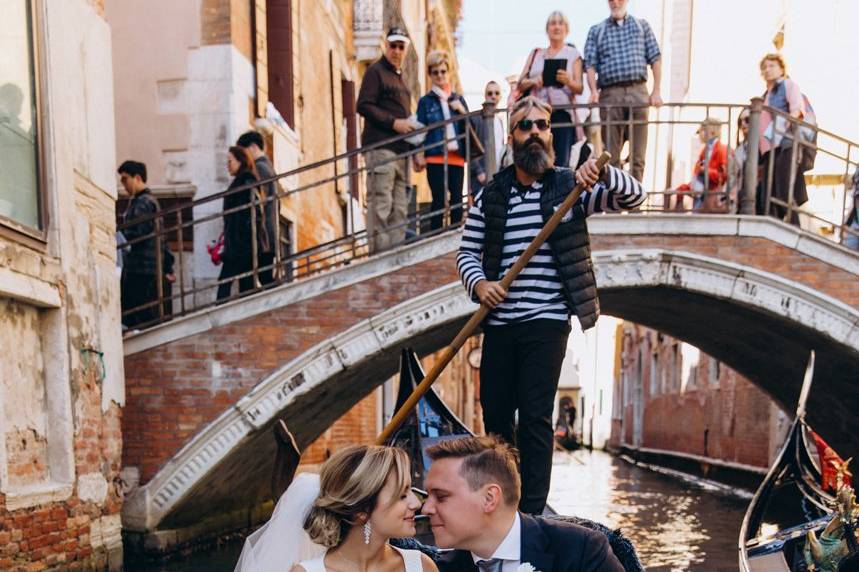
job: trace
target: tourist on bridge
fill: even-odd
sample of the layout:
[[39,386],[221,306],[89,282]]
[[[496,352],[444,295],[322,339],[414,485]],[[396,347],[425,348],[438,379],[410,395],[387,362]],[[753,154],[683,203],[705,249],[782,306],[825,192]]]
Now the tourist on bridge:
[[[491,176],[496,173],[487,173],[487,156],[485,155],[472,161],[469,166],[470,176],[470,192],[473,196],[483,187]],[[497,113],[493,117],[492,126],[494,134],[496,171],[501,168],[502,159],[504,152],[505,131],[501,114]],[[499,83],[493,80],[487,83],[484,90],[484,102],[493,104],[497,108],[501,98],[501,87]],[[488,130],[484,120],[475,121],[475,128],[479,139],[484,149],[489,149],[488,141],[489,137]]]
[[[274,269],[275,251],[278,246],[277,241],[277,229],[279,224],[277,191],[275,182],[271,181],[259,187],[264,191],[262,197],[265,202],[264,209],[265,215],[262,219],[263,228],[259,230],[260,237],[265,239],[259,241],[258,255],[259,281],[264,286],[274,281]],[[248,150],[253,158],[257,173],[261,181],[272,179],[276,174],[269,158],[266,154],[263,136],[258,131],[248,131],[238,138],[236,145]]]
[[[564,43],[569,33],[569,21],[561,11],[553,11],[546,22],[546,31],[549,41],[548,48],[535,48],[529,56],[520,77],[516,90],[521,94],[530,94],[553,106],[569,105],[574,103],[575,96],[583,92],[582,59],[580,53],[572,44]],[[571,146],[575,143],[576,136],[575,115],[573,110],[554,109],[551,116],[553,145],[555,157],[555,166],[569,167]]]
[[[223,211],[229,211],[224,216],[223,232],[224,238],[224,247],[221,256],[223,263],[218,281],[217,300],[222,300],[230,297],[233,282],[232,278],[238,276],[239,294],[254,289],[255,283],[253,272],[253,241],[258,240],[265,235],[261,213],[257,207],[259,195],[256,186],[227,194],[223,200]],[[229,189],[239,189],[260,180],[253,159],[249,151],[243,147],[232,146],[227,154],[228,173],[234,177]],[[256,216],[256,237],[253,232],[252,216]]]
[[[410,41],[406,31],[396,27],[390,29],[386,37],[384,56],[369,66],[364,76],[357,100],[357,112],[365,118],[361,145],[366,146],[403,134],[411,132],[414,128],[408,118],[411,114],[411,94],[402,76],[402,67]],[[408,159],[397,156],[409,151],[410,145],[403,139],[369,150],[365,155],[367,170],[367,230],[371,252],[376,252],[398,244],[405,239],[408,206],[406,194]]]
[[[137,161],[127,160],[120,165],[117,172],[120,176],[120,183],[131,199],[122,216],[122,223],[131,223],[142,218],[146,219],[126,227],[121,231],[124,241],[132,243],[122,253],[123,261],[121,279],[121,306],[123,312],[137,308],[139,309],[122,317],[122,324],[129,328],[154,321],[159,314],[157,305],[147,305],[158,300],[156,238],[145,239],[133,242],[137,239],[153,234],[160,226],[158,218],[146,218],[160,211],[160,205],[147,185],[147,169],[145,164]],[[166,296],[174,279],[173,264],[174,258],[167,248],[166,237],[162,235],[162,291]],[[165,313],[171,313],[167,310],[171,303],[168,299],[164,303]]]
[[[590,147],[584,146],[575,171],[555,166],[550,128],[551,106],[530,95],[516,103],[511,111],[508,140],[512,145],[515,164],[500,171],[476,197],[469,211],[457,259],[458,269],[469,296],[492,309],[484,325],[480,394],[485,430],[517,444],[521,452],[522,484],[521,511],[538,514],[543,510],[549,489],[553,446],[552,415],[556,390],[570,330],[570,315],[575,315],[583,329],[591,328],[600,314],[585,217],[593,213],[631,209],[644,202],[645,194],[639,182],[617,168],[607,167],[600,173],[593,158],[586,158]],[[498,282],[578,181],[590,186],[545,244],[541,247],[506,292]],[[514,414],[518,409],[518,429],[514,429]]]
[[[718,119],[707,117],[700,124],[697,134],[703,146],[696,162],[691,182],[680,185],[677,189],[680,193],[689,193],[692,197],[692,207],[695,211],[706,212],[727,212],[730,203],[725,192],[725,185],[728,180],[728,147],[721,142],[721,123]],[[686,210],[684,194],[677,194],[676,210]]]
[[[431,210],[436,213],[430,219],[431,230],[437,230],[443,227],[445,203],[449,195],[450,224],[459,224],[463,218],[462,200],[466,155],[466,137],[469,133],[467,120],[461,120],[428,131],[423,143],[424,151],[414,155],[415,171],[427,170],[427,179],[432,195]],[[432,83],[430,91],[419,99],[416,115],[417,121],[425,126],[450,119],[454,116],[467,114],[468,110],[464,98],[452,90],[450,82],[450,70],[449,55],[443,51],[432,51],[427,58],[427,67]]]
[[436,543],[439,547],[456,549],[443,555],[439,564],[442,572],[478,571],[483,572],[513,572],[528,564],[531,570],[561,572],[622,572],[624,568],[603,533],[574,524],[518,512],[520,486],[515,449],[492,437],[468,437],[441,441],[426,451],[432,462],[423,484],[429,494],[421,513],[429,516]]
[[[792,161],[799,161],[799,157],[794,157],[793,148],[793,141],[787,119],[765,111],[761,114],[760,127],[760,145],[762,173],[761,188],[762,192],[758,194],[757,214],[771,215],[783,220],[788,212],[787,207],[773,203],[769,203],[769,212],[766,212],[768,189],[771,197],[787,203],[790,197],[790,178]],[[764,99],[764,105],[779,110],[795,119],[802,119],[805,112],[805,100],[797,83],[787,77],[785,61],[782,54],[766,54],[760,62],[760,70],[767,87]],[[793,190],[794,207],[803,205],[808,200],[805,178],[801,170],[797,167]],[[789,218],[789,223],[799,226],[799,217],[794,209]],[[772,183],[769,182],[769,161],[773,161]],[[799,146],[798,153],[803,150]]]
[[[609,106],[600,109],[602,124],[602,138],[615,166],[621,166],[620,152],[625,142],[630,140],[631,154],[631,174],[641,182],[644,173],[647,139],[648,105],[658,106],[662,104],[660,88],[661,78],[661,52],[648,21],[628,15],[627,8],[628,0],[608,0],[610,17],[590,28],[586,42],[584,52],[591,103]],[[648,65],[653,73],[653,88],[649,95],[646,87]],[[629,132],[629,120],[636,123]]]

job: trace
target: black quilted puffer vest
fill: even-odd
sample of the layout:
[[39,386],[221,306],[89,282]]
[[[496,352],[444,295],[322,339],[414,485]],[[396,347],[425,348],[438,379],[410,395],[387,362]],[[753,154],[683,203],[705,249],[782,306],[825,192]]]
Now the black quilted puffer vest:
[[[572,217],[559,225],[549,238],[549,244],[558,268],[565,300],[570,311],[577,316],[583,330],[593,327],[599,315],[599,305],[584,209],[580,203],[572,208]],[[482,265],[488,280],[495,281],[500,279],[504,235],[507,219],[509,198],[515,179],[515,168],[511,166],[498,173],[484,189],[482,195],[482,202],[485,225],[485,233]],[[541,212],[544,223],[554,214],[556,206],[560,205],[575,185],[574,171],[566,168],[553,168],[546,172],[541,190]]]

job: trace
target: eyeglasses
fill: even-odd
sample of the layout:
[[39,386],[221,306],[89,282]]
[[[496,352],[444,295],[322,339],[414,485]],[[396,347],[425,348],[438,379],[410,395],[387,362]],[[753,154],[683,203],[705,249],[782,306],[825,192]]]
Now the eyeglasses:
[[522,119],[516,123],[516,128],[524,132],[528,132],[532,130],[532,127],[536,125],[540,131],[545,131],[550,128],[550,121],[545,119],[539,119],[535,120],[527,119]]
[[486,97],[499,96],[501,95],[500,91],[490,91],[486,92]]
[[389,48],[394,50],[405,51],[406,47],[404,43],[402,42],[394,42],[390,43],[387,44]]
[[447,74],[448,70],[444,68],[437,68],[430,70],[429,74],[432,76],[442,76]]

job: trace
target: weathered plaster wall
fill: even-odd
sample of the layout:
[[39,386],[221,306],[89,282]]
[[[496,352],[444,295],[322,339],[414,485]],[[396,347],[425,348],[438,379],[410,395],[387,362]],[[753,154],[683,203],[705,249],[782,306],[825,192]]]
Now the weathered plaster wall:
[[121,499],[117,481],[121,448],[120,409],[124,402],[122,347],[119,320],[119,285],[115,268],[114,205],[116,194],[113,101],[110,36],[101,0],[37,1],[36,32],[42,100],[41,129],[45,172],[43,196],[47,207],[47,241],[43,244],[11,238],[0,239],[0,342],[5,351],[0,367],[0,433],[0,570],[104,569],[121,563],[120,511]]

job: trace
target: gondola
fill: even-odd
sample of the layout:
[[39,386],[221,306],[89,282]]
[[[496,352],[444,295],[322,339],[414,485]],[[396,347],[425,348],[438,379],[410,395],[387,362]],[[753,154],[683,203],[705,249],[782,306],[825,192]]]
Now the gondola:
[[[474,435],[444,403],[432,388],[420,398],[414,410],[385,443],[391,446],[400,447],[409,453],[413,470],[412,479],[417,496],[427,496],[420,488],[430,461],[426,454],[427,448],[441,440]],[[272,481],[272,498],[279,498],[291,483],[300,462],[301,451],[283,420],[278,420],[273,429],[275,439],[277,443],[277,454]],[[578,517],[558,515],[548,506],[544,516],[574,523],[605,534],[615,554],[622,564],[626,572],[643,572],[644,568],[638,558],[633,545],[619,530],[613,530],[599,523]],[[397,409],[408,399],[418,382],[424,378],[424,371],[414,350],[406,348],[401,352]],[[421,550],[437,559],[443,551],[435,547],[428,521],[419,515],[416,520],[418,530],[416,538],[392,540],[392,543],[404,548],[413,548]]]
[[[445,404],[434,390],[430,389],[420,400],[414,410],[386,443],[408,451],[412,461],[412,479],[419,496],[427,494],[421,490],[425,473],[429,467],[430,461],[426,454],[427,448],[442,440],[474,435]],[[613,550],[627,572],[638,572],[644,570],[630,541],[617,530],[612,530],[602,524],[582,518],[558,515],[548,505],[543,516],[577,524],[600,532],[606,535]],[[407,347],[401,353],[397,409],[406,401],[420,380],[424,379],[424,372],[416,353]],[[403,547],[419,548],[433,556],[438,556],[439,552],[433,548],[432,534],[426,518],[417,517],[417,524],[419,545],[411,540],[397,542]]]
[[818,537],[831,521],[836,505],[836,498],[831,489],[824,488],[822,476],[824,472],[813,434],[805,419],[805,407],[813,378],[814,356],[812,351],[806,371],[795,418],[791,426],[784,446],[756,492],[745,513],[739,536],[739,563],[741,572],[790,572],[807,570],[804,552],[809,531]]

